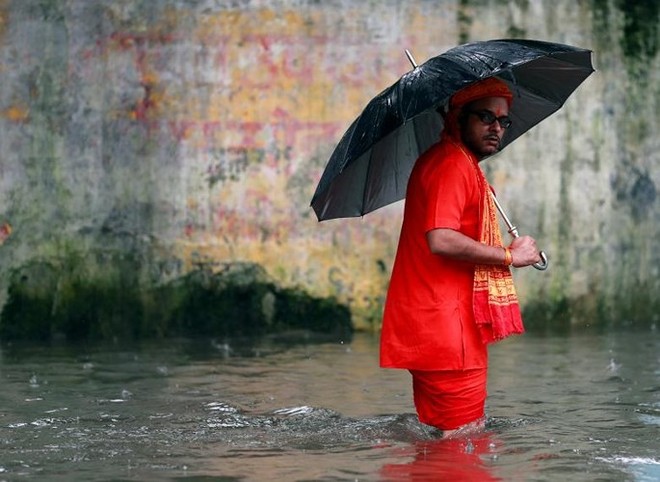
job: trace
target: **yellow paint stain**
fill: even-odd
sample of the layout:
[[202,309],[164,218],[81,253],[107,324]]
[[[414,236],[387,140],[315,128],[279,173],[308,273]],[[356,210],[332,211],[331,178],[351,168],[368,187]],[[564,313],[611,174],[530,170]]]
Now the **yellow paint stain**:
[[202,39],[215,39],[220,38],[243,39],[256,35],[273,35],[294,34],[298,35],[310,28],[310,24],[304,15],[292,10],[282,12],[267,8],[246,11],[236,10],[230,10],[206,16],[200,20],[195,34]]
[[307,18],[300,13],[292,10],[289,10],[284,12],[282,16],[284,24],[285,30],[290,33],[303,34],[309,34],[311,25],[308,21]]
[[19,123],[28,121],[29,115],[29,110],[27,107],[20,105],[13,105],[4,110],[4,117],[13,122]]
[[268,9],[261,9],[258,13],[258,17],[259,19],[258,24],[261,24],[263,22],[269,22],[277,21],[278,17],[278,16],[274,10]]
[[158,86],[154,85],[151,89],[149,93],[149,100],[151,104],[151,110],[155,109],[158,110],[161,105],[165,105],[166,94],[164,90]]
[[159,78],[156,72],[152,70],[150,70],[145,72],[142,74],[142,78],[141,80],[144,85],[153,86],[157,85],[159,80]]
[[186,204],[187,209],[190,210],[195,210],[199,208],[200,207],[200,203],[197,199],[189,198],[188,197]]

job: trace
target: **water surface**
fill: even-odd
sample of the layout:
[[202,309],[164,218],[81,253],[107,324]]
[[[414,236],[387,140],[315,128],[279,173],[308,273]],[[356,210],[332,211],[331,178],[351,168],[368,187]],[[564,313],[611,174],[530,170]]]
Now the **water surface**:
[[493,346],[490,356],[488,426],[483,434],[451,440],[438,440],[434,431],[417,423],[412,404],[410,378],[405,371],[378,369],[378,337],[360,334],[350,343],[278,342],[271,340],[258,343],[179,340],[129,346],[4,346],[0,355],[0,480],[92,481],[97,480],[330,480],[334,481],[385,480],[569,480],[660,481],[660,337],[656,331],[640,333],[592,334],[541,337],[524,335]]

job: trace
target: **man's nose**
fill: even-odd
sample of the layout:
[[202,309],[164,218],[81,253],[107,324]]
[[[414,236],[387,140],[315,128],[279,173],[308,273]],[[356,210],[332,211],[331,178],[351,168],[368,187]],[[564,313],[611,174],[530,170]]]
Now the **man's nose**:
[[489,131],[494,132],[498,132],[498,133],[504,130],[504,128],[503,128],[498,120],[495,120],[494,122],[489,125]]

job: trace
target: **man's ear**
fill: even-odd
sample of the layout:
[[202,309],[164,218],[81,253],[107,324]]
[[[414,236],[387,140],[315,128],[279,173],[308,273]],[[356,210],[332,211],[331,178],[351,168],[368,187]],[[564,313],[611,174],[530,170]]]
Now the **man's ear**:
[[465,128],[467,123],[468,117],[469,116],[468,111],[466,108],[462,108],[460,112],[457,120],[460,128],[463,131]]

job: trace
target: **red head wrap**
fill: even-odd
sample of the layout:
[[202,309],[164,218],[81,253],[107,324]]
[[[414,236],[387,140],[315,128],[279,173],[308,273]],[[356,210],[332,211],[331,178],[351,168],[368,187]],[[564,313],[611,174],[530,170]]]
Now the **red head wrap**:
[[506,99],[509,106],[511,105],[513,96],[506,83],[494,77],[490,77],[482,81],[480,81],[460,90],[451,98],[449,103],[450,109],[459,108],[466,104],[483,98],[492,97],[502,97]]
[[460,137],[458,119],[461,108],[468,103],[481,99],[489,97],[500,97],[505,98],[510,108],[513,98],[513,96],[506,83],[494,77],[490,77],[482,81],[480,81],[462,89],[452,96],[449,102],[449,108],[445,118],[445,123],[444,132],[451,136],[456,137]]

